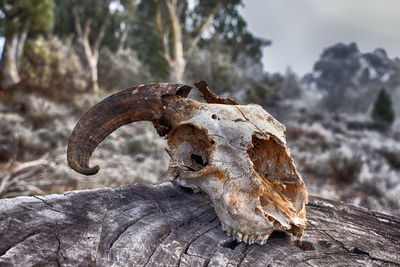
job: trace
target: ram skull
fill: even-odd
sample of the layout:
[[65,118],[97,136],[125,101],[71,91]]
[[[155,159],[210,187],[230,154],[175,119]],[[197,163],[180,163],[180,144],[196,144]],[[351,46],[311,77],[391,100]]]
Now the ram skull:
[[78,122],[70,138],[68,149],[68,163],[73,169],[82,174],[91,175],[98,172],[99,166],[89,167],[90,156],[101,141],[120,126],[137,121],[152,121],[158,133],[167,136],[168,144],[167,151],[171,158],[169,169],[169,174],[174,183],[205,192],[212,202],[223,229],[238,240],[251,244],[255,243],[264,244],[274,230],[289,232],[300,238],[307,224],[305,206],[307,202],[307,192],[303,181],[296,169],[287,147],[284,133],[285,127],[258,105],[240,105],[232,99],[219,98],[208,89],[205,81],[195,84],[203,94],[208,103],[200,102],[187,98],[191,88],[187,85],[166,83],[140,85],[117,93],[103,100],[88,111]]

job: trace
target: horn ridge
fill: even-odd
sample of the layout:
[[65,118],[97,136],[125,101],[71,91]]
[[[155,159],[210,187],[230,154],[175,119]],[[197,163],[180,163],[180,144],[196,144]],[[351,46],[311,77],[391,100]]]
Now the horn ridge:
[[150,121],[159,120],[163,114],[163,108],[162,97],[165,95],[178,95],[186,98],[190,91],[191,87],[182,84],[162,83],[156,84],[145,84],[123,90],[106,98],[94,106],[81,117],[74,129],[69,140],[67,152],[67,159],[70,167],[81,174],[90,175],[96,174],[100,168],[99,166],[89,167],[89,163],[90,157],[96,148],[107,136],[120,127],[127,124],[138,121]]

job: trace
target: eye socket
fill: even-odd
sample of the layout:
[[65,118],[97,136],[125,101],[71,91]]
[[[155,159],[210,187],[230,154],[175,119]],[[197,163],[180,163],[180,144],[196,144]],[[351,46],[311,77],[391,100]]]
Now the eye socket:
[[295,202],[298,194],[298,189],[299,185],[298,181],[298,177],[295,173],[295,168],[292,160],[283,147],[278,142],[275,137],[271,136],[267,139],[260,138],[253,134],[252,139],[253,147],[247,150],[249,157],[253,163],[255,171],[259,173],[263,180],[263,182],[268,182],[272,184],[274,188],[280,192],[293,203]]
[[191,153],[190,158],[198,164],[203,166],[207,166],[208,162],[204,162],[202,157],[198,155],[194,154],[192,154]]
[[210,150],[214,142],[207,134],[207,131],[199,128],[191,124],[185,124],[180,126],[175,130],[170,133],[168,137],[168,144],[172,152],[171,154],[172,160],[179,163],[183,165],[183,167],[189,170],[195,171],[199,171],[208,165],[210,157]]

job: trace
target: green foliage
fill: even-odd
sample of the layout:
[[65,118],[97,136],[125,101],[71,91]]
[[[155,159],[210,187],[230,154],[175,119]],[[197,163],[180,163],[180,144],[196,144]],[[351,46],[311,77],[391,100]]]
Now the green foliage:
[[[89,27],[89,41],[90,45],[94,44],[102,23],[106,17],[108,22],[101,47],[107,50],[108,57],[104,60],[100,55],[99,66],[99,81],[104,85],[114,84],[115,79],[106,82],[106,77],[118,77],[117,71],[122,71],[123,79],[117,80],[121,83],[130,82],[141,79],[148,80],[147,72],[151,73],[152,81],[159,81],[167,79],[170,70],[162,52],[164,47],[159,33],[154,26],[154,19],[156,15],[156,0],[145,1],[119,0],[0,0],[0,13],[12,16],[19,15],[18,21],[23,21],[29,24],[30,30],[38,32],[53,29],[53,34],[63,40],[69,37],[76,38],[77,34],[74,22],[73,10],[78,14],[82,28]],[[185,54],[188,72],[185,77],[189,80],[207,79],[219,93],[252,89],[251,95],[257,98],[270,98],[271,92],[270,87],[259,83],[261,77],[255,78],[251,76],[256,73],[251,70],[242,75],[242,68],[248,69],[260,65],[261,50],[268,42],[255,37],[248,31],[246,22],[240,15],[238,9],[241,4],[242,0],[224,0],[220,1],[204,0],[195,0],[191,6],[187,1],[178,1],[178,11],[182,29],[184,52],[188,50],[191,42],[199,31],[201,25],[208,20],[208,17],[216,11],[214,18],[208,27],[213,34],[209,36],[205,34],[201,37],[197,47],[190,53]],[[47,47],[38,48],[36,43],[35,48],[25,54],[23,74],[24,83],[29,81],[29,88],[41,86],[41,91],[46,91],[48,87],[47,83],[54,85],[54,77],[50,65],[61,66],[58,60]],[[160,4],[162,25],[167,28],[170,23],[166,15],[167,9],[165,0],[157,0]],[[193,62],[194,53],[200,53],[207,54],[207,61]],[[21,23],[16,23],[8,30],[18,32],[24,30]],[[78,50],[78,55],[73,51],[74,56],[84,57],[83,50]],[[134,62],[134,67],[125,67],[126,61]],[[246,58],[246,64],[238,63],[242,58]],[[76,40],[72,39],[74,43],[69,42],[72,48]],[[32,49],[32,41],[27,48]],[[117,63],[117,59],[121,59],[122,64]],[[59,71],[55,66],[55,74]],[[64,69],[66,74],[71,71]],[[140,62],[135,63],[136,57]],[[45,67],[39,69],[40,64]],[[73,85],[74,89],[80,86]],[[138,70],[136,66],[143,68]],[[35,37],[30,34],[29,38]]]
[[118,7],[111,10],[110,20],[102,43],[104,47],[108,48],[112,51],[116,51],[119,49],[125,49],[127,44],[126,41],[128,36],[130,32],[131,27],[137,23],[136,20],[137,15],[136,12],[136,5],[135,1],[129,0],[115,0],[111,2]]
[[[217,58],[208,67],[214,69],[210,71],[203,70],[204,76],[200,79],[205,79],[206,72],[212,72],[211,79],[215,76],[224,76],[228,70],[226,64],[221,64],[219,57],[224,57],[223,61],[237,61],[240,56],[245,56],[254,60],[254,64],[260,63],[262,52],[262,47],[270,43],[269,42],[255,37],[247,30],[247,25],[244,19],[239,14],[238,8],[241,4],[241,0],[224,0],[220,1],[206,0],[197,0],[193,2],[195,8],[191,9],[186,1],[180,1],[178,9],[180,13],[180,22],[182,29],[184,50],[186,51],[190,45],[191,41],[196,35],[200,26],[205,22],[210,14],[217,7],[219,8],[212,22],[209,26],[209,32],[215,32],[210,38],[203,35],[198,44],[199,49],[209,51]],[[139,59],[144,62],[151,72],[155,74],[157,78],[163,79],[168,77],[168,66],[162,55],[162,41],[158,33],[154,27],[154,19],[156,15],[156,4],[154,0],[142,0],[138,5],[136,25],[132,28],[130,37],[128,37],[128,45],[137,51]],[[187,55],[187,65],[198,65],[196,62],[189,62],[193,60],[193,54]],[[165,1],[159,0],[162,14],[166,14],[166,8]],[[169,25],[166,15],[161,17],[163,25]],[[226,82],[223,87],[230,86]],[[208,78],[210,84],[213,82]],[[213,50],[218,48],[218,52]],[[217,55],[220,51],[222,55]],[[187,77],[192,75],[185,74]]]
[[106,47],[112,51],[116,51],[120,48],[126,48],[125,34],[132,34],[129,29],[137,23],[136,20],[136,5],[135,1],[129,0],[106,0],[102,1],[92,0],[84,0],[80,1],[72,0],[55,0],[55,18],[54,33],[60,37],[64,37],[72,35],[76,36],[76,30],[73,17],[72,9],[75,8],[78,12],[83,28],[85,23],[89,21],[91,29],[90,33],[89,40],[92,43],[97,36],[102,23],[106,18],[109,19],[102,43],[102,47]]
[[27,29],[30,32],[46,32],[51,29],[53,22],[53,12],[54,4],[53,0],[2,0],[0,3],[0,11],[4,13],[4,17],[0,17],[2,30],[1,31],[2,35],[7,36],[20,33]]
[[155,79],[166,79],[169,73],[167,63],[161,55],[162,45],[158,36],[154,29],[147,25],[144,24],[140,25],[136,25],[127,41],[127,46],[132,48],[137,51],[138,58],[142,61],[152,74]]
[[276,98],[276,96],[274,93],[272,88],[267,86],[264,84],[253,82],[250,86],[248,91],[247,92],[247,102],[252,103],[256,103],[260,104],[266,101],[267,100],[271,100]]
[[252,82],[249,88],[246,93],[246,102],[259,104],[263,106],[271,106],[275,104],[279,98],[279,89],[281,88],[285,78],[278,74],[268,75],[270,74],[265,73],[262,78],[257,82]]
[[[255,36],[247,30],[247,24],[243,17],[239,14],[238,7],[242,4],[240,0],[224,0],[222,7],[216,15],[212,24],[216,32],[221,36],[224,41],[225,47],[231,49],[232,60],[236,60],[241,55],[245,55],[253,59],[257,62],[260,62],[262,55],[262,48],[265,46],[271,45],[271,41],[262,39]],[[207,48],[207,42],[203,42],[203,46]],[[201,1],[202,2],[215,2],[210,0]]]
[[[139,60],[143,63],[152,75],[154,80],[165,80],[169,74],[168,64],[162,55],[163,45],[159,34],[153,25],[156,14],[156,1],[152,0],[133,1],[129,0],[112,0],[114,8],[110,10],[109,21],[101,47],[107,47],[112,53],[120,49],[131,49],[135,51]],[[238,8],[241,4],[241,0],[225,0],[221,1],[201,0],[195,0],[193,10],[188,6],[188,1],[179,1],[179,16],[182,28],[184,51],[188,48],[190,41],[196,34],[201,24],[206,21],[209,15],[218,6],[219,10],[209,28],[216,33],[210,38],[202,38],[199,43],[199,49],[212,50],[216,39],[220,41],[223,48],[225,60],[235,61],[242,55],[252,58],[258,64],[261,57],[261,48],[268,43],[248,33],[246,21],[239,15]],[[72,7],[78,7],[80,16],[83,24],[90,18],[92,30],[89,37],[91,44],[96,35],[98,26],[104,18],[104,9],[94,0],[85,0],[81,1],[71,0],[54,0],[56,4],[55,11],[55,22],[54,31],[57,36],[63,37],[76,34],[72,14]],[[213,76],[221,76],[229,70],[223,64],[217,64],[221,60],[216,60],[217,65],[211,65]],[[162,24],[166,27],[171,23],[167,20],[165,1],[159,0],[162,14]],[[188,55],[188,65],[192,56]],[[101,1],[105,3],[111,1]]]
[[74,21],[72,9],[76,9],[78,15],[81,21],[81,26],[83,30],[87,24],[91,28],[89,38],[90,42],[96,39],[99,30],[104,19],[108,16],[109,8],[108,8],[110,1],[108,0],[101,1],[91,0],[84,0],[80,1],[72,0],[55,0],[55,11],[54,32],[57,36],[62,37],[67,37],[71,35],[77,35]]
[[[185,80],[192,81],[207,80],[212,90],[219,95],[229,93],[230,96],[237,98],[237,100],[246,102],[246,98],[251,98],[252,103],[260,103],[261,98],[265,98],[272,99],[271,95],[272,91],[265,82],[261,63],[256,62],[250,57],[242,55],[233,61],[232,56],[229,49],[225,49],[224,41],[216,37],[209,40],[210,44],[210,49],[205,49],[197,48],[192,54],[187,64],[185,75]],[[246,95],[251,89],[251,97]]]
[[372,116],[374,119],[378,121],[382,121],[390,124],[394,122],[395,118],[395,115],[391,98],[384,88],[382,88],[379,93],[377,98],[373,106]]

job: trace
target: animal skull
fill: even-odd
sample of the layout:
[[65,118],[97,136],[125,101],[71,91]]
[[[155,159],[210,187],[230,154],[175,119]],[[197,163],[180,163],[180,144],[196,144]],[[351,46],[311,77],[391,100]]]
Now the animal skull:
[[209,103],[202,103],[186,98],[190,90],[188,86],[176,84],[158,84],[140,85],[131,89],[127,89],[100,102],[81,118],[71,136],[68,148],[68,161],[71,167],[81,173],[89,175],[97,172],[100,167],[88,168],[90,156],[98,144],[113,131],[122,125],[139,120],[152,120],[159,134],[167,136],[169,149],[167,151],[171,157],[169,174],[174,183],[200,190],[206,193],[212,202],[224,230],[230,235],[234,235],[238,241],[243,241],[250,244],[255,243],[264,244],[273,230],[286,231],[300,238],[307,224],[305,207],[307,196],[305,185],[297,171],[287,148],[284,133],[285,127],[258,105],[238,105],[233,99],[222,99],[211,93],[205,82],[194,84],[200,89]]

